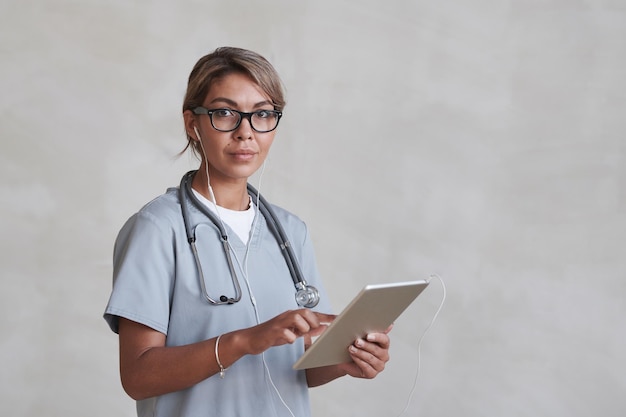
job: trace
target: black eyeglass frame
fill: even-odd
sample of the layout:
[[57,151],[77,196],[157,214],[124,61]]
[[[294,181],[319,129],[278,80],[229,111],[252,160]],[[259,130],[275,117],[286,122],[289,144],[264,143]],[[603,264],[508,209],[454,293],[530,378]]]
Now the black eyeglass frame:
[[[212,127],[219,132],[231,132],[236,130],[240,125],[242,120],[246,118],[253,130],[259,133],[267,133],[276,129],[283,114],[281,111],[273,110],[259,110],[252,112],[243,112],[228,108],[224,108],[208,109],[199,105],[192,110],[195,115],[208,115],[211,122]],[[235,126],[231,129],[227,130],[220,129],[215,126],[213,119],[213,113],[221,110],[225,110],[239,114],[239,119]],[[260,130],[255,128],[251,118],[255,114],[256,114],[262,112],[267,112],[275,114],[277,118],[275,127],[269,130]]]

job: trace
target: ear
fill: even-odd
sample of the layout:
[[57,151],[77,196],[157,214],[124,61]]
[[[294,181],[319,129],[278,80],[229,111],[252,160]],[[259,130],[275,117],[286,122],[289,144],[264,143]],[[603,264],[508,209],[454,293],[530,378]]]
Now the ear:
[[196,125],[196,117],[194,114],[191,110],[185,110],[183,113],[184,124],[187,135],[192,139],[197,141],[199,140],[194,130],[194,128]]

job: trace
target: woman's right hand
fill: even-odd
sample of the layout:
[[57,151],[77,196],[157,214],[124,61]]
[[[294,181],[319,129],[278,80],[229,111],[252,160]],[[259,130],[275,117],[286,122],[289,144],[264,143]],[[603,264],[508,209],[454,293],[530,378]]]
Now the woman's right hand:
[[253,327],[241,330],[242,334],[247,342],[248,350],[250,354],[260,354],[271,347],[294,343],[300,337],[305,337],[308,341],[312,337],[319,335],[325,330],[329,323],[335,319],[336,315],[326,314],[313,311],[309,309],[304,308],[296,310],[289,310],[265,322]]

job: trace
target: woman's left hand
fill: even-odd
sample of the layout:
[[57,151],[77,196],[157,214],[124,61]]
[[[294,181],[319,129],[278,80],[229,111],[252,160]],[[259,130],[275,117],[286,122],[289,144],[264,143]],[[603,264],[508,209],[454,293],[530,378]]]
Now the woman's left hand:
[[384,370],[386,364],[389,360],[389,355],[390,339],[388,335],[393,326],[390,326],[385,332],[379,333],[369,333],[365,338],[356,340],[349,348],[349,352],[354,362],[339,365],[348,375],[359,378],[371,379],[375,377]]
[[393,325],[386,330],[380,333],[370,333],[363,339],[357,339],[348,349],[353,362],[308,369],[306,370],[307,380],[309,387],[319,386],[327,383],[337,378],[347,375],[358,378],[372,379],[384,370],[386,364],[389,360],[389,353],[390,339],[388,335]]

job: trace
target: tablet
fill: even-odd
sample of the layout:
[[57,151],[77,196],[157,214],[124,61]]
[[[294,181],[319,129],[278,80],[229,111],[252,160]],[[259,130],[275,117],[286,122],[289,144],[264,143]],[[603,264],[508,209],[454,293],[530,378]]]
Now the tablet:
[[365,286],[342,312],[310,346],[292,367],[296,369],[305,369],[342,363],[351,362],[351,358],[348,352],[348,348],[357,338],[362,338],[368,333],[385,331],[429,284],[426,280],[370,285]]

